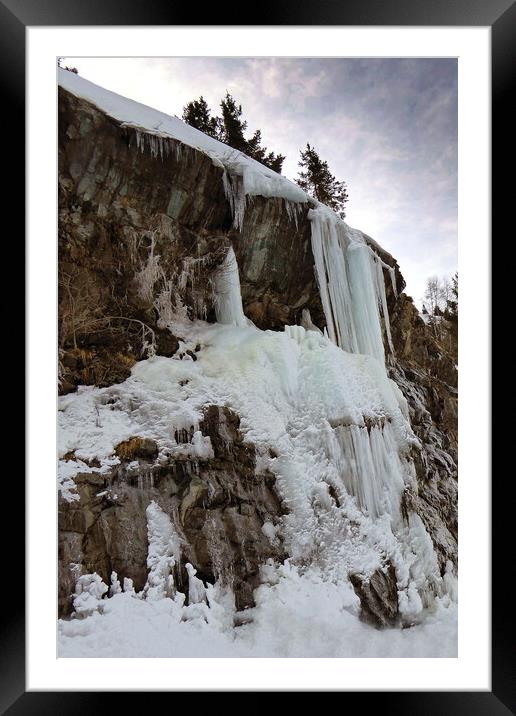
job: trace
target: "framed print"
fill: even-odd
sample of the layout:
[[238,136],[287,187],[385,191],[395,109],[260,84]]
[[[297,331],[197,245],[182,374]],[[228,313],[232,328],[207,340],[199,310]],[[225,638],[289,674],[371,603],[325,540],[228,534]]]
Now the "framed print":
[[[507,666],[512,656],[496,579],[507,558],[501,526],[510,501],[490,489],[490,290],[491,232],[507,213],[507,186],[498,180],[512,137],[507,93],[514,59],[514,5],[464,7],[400,3],[329,7],[268,10],[266,26],[211,24],[192,25],[184,9],[100,6],[9,1],[1,4],[7,124],[27,127],[26,201],[28,326],[27,363],[26,614],[17,596],[5,634],[2,705],[8,713],[96,707],[96,691],[349,691],[385,699],[404,713],[427,712],[508,713],[512,705]],[[18,142],[13,143],[12,173],[22,173]],[[21,202],[20,182],[12,182],[12,207]],[[491,503],[497,512],[491,538]]]

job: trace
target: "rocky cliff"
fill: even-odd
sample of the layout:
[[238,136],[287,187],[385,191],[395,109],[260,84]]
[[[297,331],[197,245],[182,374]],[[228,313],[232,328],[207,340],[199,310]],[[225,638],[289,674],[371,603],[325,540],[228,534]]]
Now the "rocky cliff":
[[[127,380],[137,362],[152,356],[174,357],[195,363],[199,349],[170,327],[173,315],[214,323],[217,309],[213,283],[230,246],[234,250],[238,266],[244,314],[261,330],[282,330],[285,325],[301,325],[323,331],[326,323],[314,267],[309,217],[310,202],[294,206],[282,197],[248,196],[240,227],[235,225],[231,194],[225,189],[226,169],[203,152],[172,138],[157,138],[110,116],[91,103],[59,87],[59,366],[61,395],[72,395],[83,386],[110,387]],[[174,440],[185,449],[165,458],[154,440],[135,433],[116,444],[111,468],[101,468],[95,457],[81,459],[82,469],[75,470],[73,499],[62,489],[59,502],[59,606],[62,616],[72,612],[72,596],[78,575],[96,572],[108,583],[112,572],[132,580],[137,591],[144,588],[148,571],[147,507],[153,500],[171,517],[183,544],[181,562],[175,566],[175,583],[179,590],[188,580],[185,564],[192,564],[202,582],[231,584],[238,612],[254,604],[253,591],[260,582],[260,567],[269,560],[280,562],[289,554],[278,527],[290,506],[280,495],[268,456],[241,432],[240,417],[231,407],[206,401],[199,424],[176,429]],[[442,576],[457,560],[457,389],[456,360],[432,335],[409,297],[402,293],[404,282],[395,259],[366,236],[371,248],[382,260],[394,352],[388,359],[388,372],[407,400],[411,423],[420,444],[411,450],[417,483],[402,494],[401,512],[419,515],[433,543]],[[396,621],[398,613],[396,577],[392,563],[368,576],[350,575],[361,604],[363,618],[381,626]],[[212,447],[204,453],[193,447],[199,433]],[[63,464],[77,462],[74,449],[61,456]],[[394,268],[394,286],[388,274]]]

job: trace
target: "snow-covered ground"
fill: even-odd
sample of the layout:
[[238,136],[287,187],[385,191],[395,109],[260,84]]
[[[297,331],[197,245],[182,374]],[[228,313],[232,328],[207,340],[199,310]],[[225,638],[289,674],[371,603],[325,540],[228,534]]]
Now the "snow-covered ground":
[[287,564],[277,569],[270,568],[270,583],[263,584],[256,592],[257,605],[249,615],[250,623],[235,627],[231,624],[231,612],[220,595],[212,595],[211,608],[197,602],[184,608],[180,600],[166,598],[156,601],[141,599],[130,593],[119,593],[104,601],[103,614],[96,612],[86,618],[59,622],[59,656],[64,657],[370,657],[457,657],[457,606],[446,599],[436,602],[434,610],[425,614],[420,624],[406,629],[397,628],[378,630],[358,620],[357,600],[354,594],[309,572],[301,578],[296,568]]

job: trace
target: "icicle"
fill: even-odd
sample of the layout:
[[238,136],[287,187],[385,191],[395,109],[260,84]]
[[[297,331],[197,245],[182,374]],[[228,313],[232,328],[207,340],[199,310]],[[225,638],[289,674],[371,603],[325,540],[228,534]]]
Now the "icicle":
[[379,304],[376,277],[375,273],[376,267],[366,244],[358,244],[354,243],[349,246],[346,256],[349,268],[349,276],[352,298],[352,306],[351,311],[354,330],[359,348],[358,352],[373,356],[383,365],[385,358],[379,311]]
[[179,536],[169,516],[163,512],[157,503],[152,501],[146,509],[148,538],[148,549],[147,566],[149,570],[147,581],[143,591],[148,600],[157,600],[167,596],[171,596],[174,590],[173,575],[173,569],[180,559],[181,543]]
[[298,215],[302,210],[302,206],[299,202],[295,202],[288,199],[284,199],[285,207],[288,216],[290,220],[294,222],[297,230],[298,230]]
[[361,233],[349,227],[335,213],[322,206],[310,210],[308,216],[311,222],[311,238],[317,281],[330,339],[347,352],[371,355],[384,364],[385,359],[380,318],[380,310],[383,315],[388,343],[392,351],[392,344],[382,268],[383,263],[365,242]]
[[390,274],[393,291],[394,297],[396,298],[398,297],[398,293],[396,281],[396,277],[395,268],[393,267],[389,267],[389,274]]
[[391,336],[389,316],[386,296],[383,272],[383,263],[375,256],[372,258],[376,274],[376,290],[384,321],[385,329],[390,352],[394,355],[394,349]]
[[238,266],[233,248],[231,246],[223,262],[215,271],[212,277],[216,318],[219,323],[241,326],[247,325],[247,320],[243,311]]
[[180,149],[181,145],[179,142],[175,142],[172,137],[140,128],[135,126],[130,123],[122,123],[122,126],[128,127],[135,132],[137,149],[143,153],[147,149],[153,158],[157,158],[159,156],[162,161],[170,152],[171,147],[170,142],[174,141],[175,146],[176,156],[180,156]]
[[225,168],[222,177],[225,194],[230,206],[233,217],[233,226],[240,231],[242,227],[245,214],[246,204],[246,196],[243,185],[243,178],[237,175],[230,175]]
[[341,243],[337,224],[329,220],[327,216],[311,210],[308,215],[312,222],[312,248],[315,261],[316,275],[330,339],[345,350],[355,353],[360,351],[353,331],[352,321],[350,312],[352,304],[343,247]]
[[337,427],[335,431],[342,454],[339,461],[341,465],[340,473],[343,479],[346,490],[357,498],[360,507],[366,510],[371,517],[376,518],[385,513],[389,514],[395,523],[399,516],[400,499],[405,483],[403,476],[404,472],[391,426],[387,423],[383,425],[373,425],[370,429],[354,425]]
[[394,296],[396,299],[398,296],[396,281],[396,275],[395,268],[386,263],[377,255],[373,249],[369,246],[370,251],[375,261],[381,265],[381,267],[389,272],[392,287]]

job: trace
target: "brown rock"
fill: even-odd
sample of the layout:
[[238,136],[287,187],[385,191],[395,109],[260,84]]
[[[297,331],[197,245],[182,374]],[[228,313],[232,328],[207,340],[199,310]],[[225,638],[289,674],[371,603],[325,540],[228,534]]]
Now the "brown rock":
[[147,438],[137,437],[133,437],[118,444],[115,449],[115,454],[123,460],[129,462],[137,458],[152,459],[158,455],[158,445],[154,440]]
[[398,599],[396,577],[394,567],[390,564],[383,570],[377,570],[367,578],[356,574],[350,574],[350,580],[361,603],[361,619],[377,627],[392,626],[396,622],[398,614]]
[[[167,294],[168,281],[180,278],[185,287],[181,298],[191,317],[215,317],[208,284],[210,274],[222,260],[229,245],[233,243],[239,263],[244,308],[260,328],[282,328],[285,323],[299,323],[303,308],[308,308],[315,323],[322,328],[324,320],[313,268],[307,206],[299,216],[297,225],[288,217],[283,200],[256,197],[247,209],[241,230],[235,230],[222,182],[222,171],[203,153],[170,140],[164,140],[165,155],[154,156],[142,135],[144,151],[140,151],[136,131],[119,123],[90,104],[59,88],[59,283],[60,347],[64,352],[62,394],[79,384],[108,385],[126,380],[135,361],[146,356],[146,347],[154,335],[156,353],[166,356],[175,355],[178,339],[164,330],[157,307]],[[143,287],[140,276],[149,259],[152,246],[160,268],[153,281]],[[80,361],[75,353],[83,351]]]
[[[70,593],[78,574],[96,571],[108,583],[112,569],[122,577],[131,577],[137,590],[143,588],[147,574],[147,527],[145,510],[152,499],[170,516],[183,540],[182,563],[176,575],[186,589],[187,581],[184,564],[189,561],[198,571],[198,577],[210,582],[218,580],[233,586],[238,610],[254,605],[252,594],[259,581],[259,568],[268,558],[281,559],[285,557],[280,547],[271,545],[260,529],[265,521],[277,522],[283,511],[274,487],[275,479],[271,473],[257,474],[255,447],[243,441],[239,428],[239,416],[225,406],[210,405],[205,408],[201,429],[211,440],[216,457],[193,465],[191,461],[174,461],[165,466],[151,462],[158,451],[155,442],[136,437],[117,445],[117,452],[123,463],[106,476],[95,473],[78,476],[76,483],[81,502],[60,501],[59,522],[60,545],[59,572],[59,605],[61,614],[68,614],[71,608]],[[140,458],[140,470],[128,472],[124,467],[136,457]],[[76,565],[70,573],[71,562]]]

